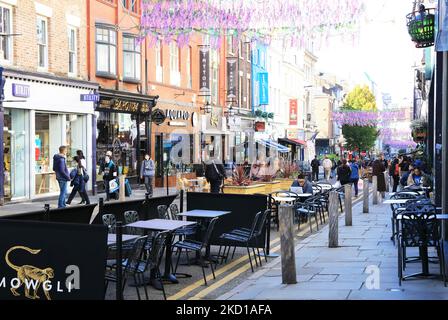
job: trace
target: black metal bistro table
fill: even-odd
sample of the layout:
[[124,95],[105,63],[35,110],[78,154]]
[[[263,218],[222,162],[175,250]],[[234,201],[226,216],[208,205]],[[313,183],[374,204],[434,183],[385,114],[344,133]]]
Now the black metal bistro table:
[[[422,271],[423,272],[412,275],[406,276],[409,277],[429,277],[433,276],[429,271],[429,264],[428,247],[426,246],[422,246],[420,247],[419,248],[419,252],[421,259],[422,267]],[[448,214],[437,214],[436,217],[437,220],[448,220]],[[400,214],[396,216],[397,221],[401,221],[404,215]],[[439,275],[434,275],[437,276]]]
[[[202,226],[203,229],[206,229],[206,223],[202,223],[199,221],[209,221],[212,219],[226,215],[231,213],[231,211],[220,211],[210,210],[194,209],[196,210],[192,210],[184,212],[178,214],[178,216],[195,219],[198,220],[198,224]],[[209,256],[210,252],[210,245],[209,243],[206,249],[206,255]]]
[[[183,227],[190,226],[196,224],[196,222],[184,221],[173,220],[157,219],[151,219],[153,220],[139,221],[126,225],[129,227],[137,228],[154,231],[169,231],[169,236],[167,237],[164,275],[162,276],[162,280],[166,280],[175,284],[179,282],[171,272],[172,242],[172,236],[174,231]],[[157,284],[154,286],[158,287]]]

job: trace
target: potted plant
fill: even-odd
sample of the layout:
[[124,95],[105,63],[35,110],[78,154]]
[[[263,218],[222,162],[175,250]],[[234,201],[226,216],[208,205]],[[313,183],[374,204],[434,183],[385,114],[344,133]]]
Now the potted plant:
[[265,186],[264,192],[265,194],[269,194],[277,191],[281,191],[280,182],[278,181],[274,181],[275,175],[268,175],[270,174],[261,176],[260,182],[264,184]]
[[413,121],[412,121],[411,125],[412,133],[413,140],[418,143],[418,142],[422,142],[426,140],[427,134],[427,127],[428,125],[425,119],[417,119]]
[[262,117],[263,111],[259,109],[258,108],[255,112],[255,116],[258,117]]
[[253,184],[253,182],[248,175],[245,170],[244,166],[239,165],[235,168],[233,172],[232,177],[224,186],[223,191],[228,194],[247,194],[264,193],[264,188],[265,188],[263,184]]
[[282,190],[288,190],[299,173],[299,170],[297,164],[284,161],[281,163],[280,170],[278,176],[276,180],[280,182],[279,188]]

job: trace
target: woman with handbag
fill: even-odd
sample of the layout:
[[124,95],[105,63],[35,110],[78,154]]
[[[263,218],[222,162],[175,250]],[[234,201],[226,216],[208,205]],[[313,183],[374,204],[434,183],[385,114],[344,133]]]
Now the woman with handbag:
[[149,154],[145,154],[145,159],[142,163],[140,173],[140,177],[142,181],[144,178],[144,182],[147,194],[151,197],[153,196],[153,182],[155,174],[155,165]]
[[[111,193],[115,193],[118,189],[117,176],[117,168],[113,161],[111,160],[110,156],[106,155],[105,158],[104,168],[103,175],[103,179],[105,188],[106,196],[106,201],[109,201]],[[113,188],[110,187],[112,186]]]
[[67,205],[70,205],[77,192],[80,194],[82,201],[81,203],[90,204],[90,201],[86,191],[86,183],[89,178],[82,163],[80,158],[77,156],[75,156],[74,159],[76,161],[77,165],[70,174],[70,176],[72,179],[71,184],[73,188],[69,197],[67,201]]

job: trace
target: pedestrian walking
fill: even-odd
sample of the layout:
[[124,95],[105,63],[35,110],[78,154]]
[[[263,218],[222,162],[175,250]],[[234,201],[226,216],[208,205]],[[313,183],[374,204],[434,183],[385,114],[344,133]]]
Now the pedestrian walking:
[[398,187],[400,180],[400,174],[399,176],[400,171],[399,164],[399,160],[397,156],[391,163],[391,165],[389,169],[389,175],[391,176],[393,183],[393,187],[392,191],[395,192],[397,192]]
[[58,181],[60,192],[58,200],[58,208],[62,208],[66,207],[66,203],[67,183],[71,180],[70,177],[66,162],[66,158],[67,148],[66,146],[59,146],[59,153],[54,155],[53,160],[53,170],[56,175],[56,180]]
[[337,180],[341,183],[339,184],[343,185],[351,183],[351,169],[349,165],[347,164],[347,160],[345,159],[343,159],[340,166],[338,166],[337,171]]
[[386,189],[386,185],[384,173],[386,169],[382,160],[377,158],[377,159],[373,161],[372,168],[372,176],[376,176],[377,178],[377,191],[381,193],[382,198],[386,197],[385,196]]
[[331,172],[333,165],[332,161],[327,157],[329,156],[325,156],[325,157],[322,164],[324,169],[324,177],[326,180],[330,180],[330,179]]
[[77,156],[75,156],[74,159],[76,162],[76,166],[70,173],[71,181],[71,185],[73,188],[70,194],[66,204],[69,206],[76,195],[76,192],[80,194],[82,201],[81,203],[90,204],[90,200],[86,191],[86,184],[89,179],[89,177],[82,163],[81,159]]
[[354,186],[355,193],[355,197],[359,196],[358,195],[359,172],[359,167],[357,162],[355,161],[357,160],[352,160],[351,164],[350,165],[351,172],[350,179]]
[[319,181],[319,172],[320,162],[317,156],[315,156],[315,158],[311,161],[312,175],[312,180],[315,181]]
[[[84,169],[84,171],[88,178],[87,169],[87,163],[84,155],[82,150],[78,150],[77,149],[76,154],[78,158],[81,163],[81,165]],[[86,199],[88,199],[87,190],[85,190],[85,194],[84,195],[79,192],[79,194],[82,200],[79,204],[84,204],[86,203]],[[84,188],[86,187],[85,185]],[[87,194],[87,198],[86,196]],[[87,181],[86,182],[87,184]]]
[[111,185],[119,184],[116,182],[117,178],[117,168],[113,161],[111,160],[109,156],[105,156],[104,161],[105,161],[103,173],[103,180],[106,193],[106,201],[109,201],[110,199],[111,194],[113,194],[115,199],[117,198],[116,194],[117,188],[115,188],[111,189]]
[[221,163],[216,163],[215,160],[211,160],[206,166],[205,177],[208,183],[210,183],[210,192],[212,193],[219,194],[223,183],[223,181],[226,177],[226,175],[224,167]]
[[153,196],[153,182],[155,174],[155,165],[149,154],[146,154],[141,166],[140,175],[141,180],[145,179],[144,180],[144,182],[147,194],[151,197]]
[[111,158],[112,160],[112,151],[107,151],[105,155],[105,156],[100,159],[99,160],[99,174],[105,173],[104,172],[106,164],[105,157],[108,156],[110,160]]

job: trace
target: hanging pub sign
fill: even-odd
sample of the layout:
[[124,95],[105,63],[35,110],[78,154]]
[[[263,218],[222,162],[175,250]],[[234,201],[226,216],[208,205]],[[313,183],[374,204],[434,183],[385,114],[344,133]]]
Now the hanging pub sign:
[[265,132],[266,128],[266,123],[264,122],[255,122],[255,132]]
[[4,220],[0,220],[0,227],[0,288],[0,300],[32,300],[36,301],[59,300],[104,300],[104,290],[105,262],[107,258],[107,228],[101,225],[91,225]]
[[237,57],[230,57],[228,58],[227,59],[227,99],[228,101],[232,101],[237,97],[236,95],[237,91],[236,84],[237,61]]
[[159,125],[163,123],[166,119],[166,115],[164,111],[160,109],[154,109],[151,114],[151,121],[157,125]]
[[199,60],[200,70],[200,83],[199,87],[202,94],[209,94],[210,92],[210,47],[206,46],[200,46],[199,52],[200,52],[199,56],[200,62]]
[[290,115],[289,124],[290,126],[294,126],[298,124],[298,103],[297,99],[290,99]]

